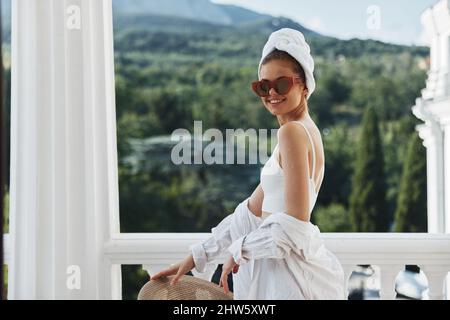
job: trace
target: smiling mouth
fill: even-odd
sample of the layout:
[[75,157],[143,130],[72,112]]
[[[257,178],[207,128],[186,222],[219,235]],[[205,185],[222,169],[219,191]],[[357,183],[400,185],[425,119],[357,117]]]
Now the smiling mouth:
[[272,105],[277,105],[282,103],[287,99],[274,99],[272,100],[267,100],[268,103]]

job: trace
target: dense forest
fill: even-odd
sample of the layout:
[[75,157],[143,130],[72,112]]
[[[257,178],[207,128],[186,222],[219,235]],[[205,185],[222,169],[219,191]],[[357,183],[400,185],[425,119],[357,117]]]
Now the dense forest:
[[[121,228],[123,232],[207,232],[259,184],[260,165],[175,165],[170,162],[170,150],[173,146],[169,136],[176,128],[185,128],[192,133],[194,120],[201,120],[203,129],[216,128],[223,131],[227,128],[260,129],[278,128],[278,122],[266,110],[250,88],[250,83],[256,78],[260,52],[270,30],[270,21],[265,22],[268,26],[227,27],[175,18],[162,20],[149,16],[121,18],[115,25],[116,93],[120,179]],[[353,229],[349,226],[334,226],[329,215],[347,211],[352,187],[352,177],[357,161],[357,146],[360,141],[362,129],[361,121],[365,110],[371,107],[375,112],[382,152],[375,162],[382,162],[386,195],[386,231],[390,231],[396,207],[400,181],[407,145],[417,123],[410,109],[425,83],[428,49],[420,47],[403,47],[370,40],[365,41],[356,39],[345,41],[312,34],[307,36],[316,64],[315,73],[317,88],[309,101],[310,114],[322,131],[326,158],[326,173],[312,220],[328,231]],[[164,31],[163,22],[172,27]],[[177,30],[173,25],[184,25]],[[368,139],[378,138],[369,134]],[[285,25],[279,23],[274,29]],[[118,28],[125,25],[129,28]]]
[[[290,27],[304,31],[315,61],[316,90],[308,102],[311,116],[321,130],[325,151],[325,176],[311,220],[324,232],[357,232],[426,231],[426,189],[425,150],[415,134],[415,126],[419,121],[411,114],[411,107],[425,85],[429,48],[392,45],[372,40],[343,40],[322,36],[284,18],[266,19],[244,24],[226,26],[186,19],[134,14],[114,16],[114,37],[121,232],[208,232],[236,207],[238,203],[250,195],[259,182],[261,164],[215,164],[175,165],[170,160],[170,152],[176,142],[171,141],[170,134],[179,127],[193,132],[194,121],[201,120],[203,129],[216,128],[224,132],[228,128],[278,129],[278,121],[264,107],[251,90],[250,83],[257,78],[257,68],[262,48],[270,32],[282,27]],[[123,281],[124,299],[134,299],[147,277],[140,266],[123,266]],[[406,187],[414,183],[414,194]]]

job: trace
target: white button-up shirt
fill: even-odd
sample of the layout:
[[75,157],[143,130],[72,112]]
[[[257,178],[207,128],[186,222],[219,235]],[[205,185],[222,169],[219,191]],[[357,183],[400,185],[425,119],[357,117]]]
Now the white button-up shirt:
[[236,207],[235,211],[220,222],[212,231],[212,236],[203,242],[190,247],[194,257],[197,272],[204,272],[206,263],[219,263],[224,257],[232,255],[234,259],[240,266],[238,272],[233,274],[233,292],[235,300],[252,299],[258,300],[327,299],[346,299],[344,275],[343,269],[336,256],[325,247],[318,227],[311,223],[300,220],[283,212],[279,212],[272,214],[265,219],[255,216],[248,208],[249,197]]

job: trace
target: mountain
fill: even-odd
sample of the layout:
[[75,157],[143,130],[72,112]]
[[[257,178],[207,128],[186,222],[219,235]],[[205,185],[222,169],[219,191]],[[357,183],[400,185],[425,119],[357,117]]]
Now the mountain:
[[282,17],[270,17],[260,20],[247,22],[245,23],[241,23],[238,27],[242,29],[245,29],[247,33],[257,33],[267,35],[281,28],[290,28],[295,29],[300,31],[304,34],[306,38],[310,37],[330,38],[332,37],[325,36],[305,27],[302,25],[288,18]]
[[114,27],[115,33],[120,33],[132,29],[146,30],[155,32],[156,31],[167,33],[190,34],[191,36],[196,33],[217,33],[228,34],[232,33],[248,36],[255,35],[253,36],[264,35],[265,38],[272,32],[280,28],[287,27],[295,29],[300,31],[308,38],[318,37],[323,38],[330,38],[321,35],[287,18],[278,18],[270,17],[259,20],[249,21],[234,25],[227,25],[212,23],[207,21],[197,20],[181,17],[164,15],[146,14],[141,13],[137,14],[130,13],[128,14],[116,14],[114,18]]
[[207,0],[154,0],[150,1],[146,0],[113,0],[113,11],[115,15],[125,15],[147,14],[168,16],[172,16],[196,20],[214,22],[220,24],[231,24],[231,19],[215,5]]
[[266,20],[272,18],[270,15],[262,14],[234,5],[216,4],[223,12],[227,14],[231,21],[231,24],[239,24],[253,22],[262,20]]
[[272,16],[259,13],[233,5],[225,5],[212,3],[208,0],[119,0],[113,0],[113,11],[115,15],[124,15],[147,14],[169,16],[173,16],[224,25],[233,25],[266,19]]
[[290,19],[282,17],[275,17],[266,14],[262,14],[234,5],[216,4],[206,0],[113,0],[113,9],[114,17],[120,25],[145,27],[165,26],[170,25],[166,22],[170,19],[179,28],[182,24],[187,25],[191,28],[196,26],[208,28],[214,30],[221,26],[243,28],[248,32],[256,32],[259,34],[270,34],[271,32],[283,27],[288,27],[296,29],[302,32],[307,36],[320,36],[320,34],[306,28]]

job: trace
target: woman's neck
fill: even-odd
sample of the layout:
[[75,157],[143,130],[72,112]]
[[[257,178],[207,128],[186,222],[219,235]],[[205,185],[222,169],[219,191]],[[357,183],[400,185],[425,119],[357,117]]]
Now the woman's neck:
[[287,114],[283,115],[277,117],[280,127],[286,123],[292,121],[297,121],[306,119],[310,118],[308,111],[308,109],[305,109],[302,113],[298,114],[298,113],[291,114]]

